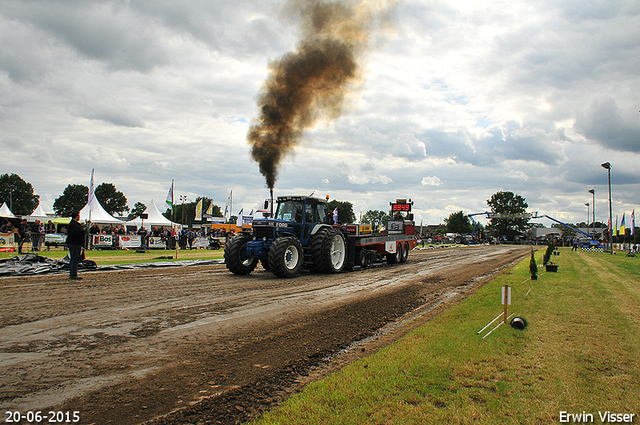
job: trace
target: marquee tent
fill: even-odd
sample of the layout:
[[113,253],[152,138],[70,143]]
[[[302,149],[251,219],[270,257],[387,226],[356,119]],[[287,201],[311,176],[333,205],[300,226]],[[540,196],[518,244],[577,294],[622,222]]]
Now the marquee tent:
[[10,210],[6,203],[3,203],[1,207],[0,205],[0,217],[4,217],[15,218],[15,216]]
[[39,204],[37,208],[33,211],[29,217],[31,218],[38,219],[43,218],[48,219],[49,217],[44,211],[41,206],[41,204]]
[[84,206],[80,212],[80,218],[81,222],[90,220],[92,223],[105,224],[124,224],[124,221],[114,217],[107,213],[102,206],[98,200],[94,195],[90,201]]
[[143,220],[138,217],[132,220],[126,222],[126,225],[131,226],[135,225],[137,228],[141,227],[144,221],[145,228],[149,229],[149,226],[160,226],[169,227],[176,226],[180,227],[180,225],[172,222],[161,214],[153,200],[151,200],[151,204],[147,207],[144,213],[148,214],[148,218]]

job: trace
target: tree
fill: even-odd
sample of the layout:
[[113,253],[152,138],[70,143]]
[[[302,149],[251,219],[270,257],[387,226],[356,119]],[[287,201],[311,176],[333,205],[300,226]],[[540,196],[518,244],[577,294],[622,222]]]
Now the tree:
[[505,236],[508,240],[512,241],[519,232],[525,231],[530,218],[526,213],[527,204],[524,198],[509,191],[495,193],[487,203],[493,214],[493,218],[491,219],[490,226],[497,236]]
[[118,212],[119,216],[128,211],[127,200],[124,194],[116,189],[116,187],[111,183],[102,183],[95,188],[95,196],[107,213],[113,215]]
[[136,218],[140,216],[147,209],[146,205],[140,202],[136,202],[130,212],[127,219],[131,220]]
[[326,207],[328,212],[333,216],[333,211],[338,207],[338,221],[344,223],[351,223],[355,222],[355,215],[353,211],[353,206],[351,202],[345,201],[331,200],[333,201],[328,202]]
[[463,213],[463,211],[458,211],[449,215],[449,218],[444,220],[447,228],[448,232],[453,233],[467,234],[472,232],[473,227],[468,216]]
[[364,224],[378,224],[380,219],[385,226],[390,217],[389,214],[379,210],[369,210],[362,216],[361,223]]
[[562,236],[564,238],[574,238],[577,234],[577,233],[573,228],[577,227],[577,226],[571,223],[567,223],[570,227],[556,223],[554,223],[550,226],[553,228],[559,228]]
[[17,174],[2,174],[0,177],[0,204],[4,201],[15,215],[22,216],[31,214],[37,207],[39,203],[39,196],[34,194],[33,186],[24,180]]
[[70,217],[74,211],[80,211],[86,204],[88,200],[88,195],[89,189],[87,186],[70,184],[64,189],[63,194],[54,201],[53,207],[55,214],[64,217]]

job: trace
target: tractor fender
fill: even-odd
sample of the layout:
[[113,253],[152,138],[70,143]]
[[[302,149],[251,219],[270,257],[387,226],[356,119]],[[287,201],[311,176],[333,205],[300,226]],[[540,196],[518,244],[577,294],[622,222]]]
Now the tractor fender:
[[310,236],[311,236],[317,233],[320,229],[325,228],[329,228],[333,229],[333,227],[329,225],[325,224],[317,223],[313,228],[310,234]]

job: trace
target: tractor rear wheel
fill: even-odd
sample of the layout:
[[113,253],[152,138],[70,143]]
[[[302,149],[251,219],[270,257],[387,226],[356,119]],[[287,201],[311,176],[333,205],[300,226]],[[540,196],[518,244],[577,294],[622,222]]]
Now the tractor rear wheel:
[[312,272],[318,273],[322,272],[322,256],[323,250],[322,246],[327,232],[332,229],[329,227],[323,227],[316,232],[311,238],[309,242],[310,251],[312,260],[308,267]]
[[303,248],[299,240],[294,237],[282,237],[277,239],[273,242],[269,251],[269,266],[271,270],[276,276],[284,278],[291,278],[296,276],[300,273],[304,260],[304,253]]
[[330,274],[341,272],[345,265],[346,261],[346,245],[345,240],[341,232],[331,228],[325,235],[322,246],[322,272]]
[[235,235],[225,246],[224,256],[226,267],[233,273],[239,275],[245,275],[251,273],[257,265],[258,259],[254,257],[247,257],[246,252],[246,245],[251,239],[251,237],[244,235]]

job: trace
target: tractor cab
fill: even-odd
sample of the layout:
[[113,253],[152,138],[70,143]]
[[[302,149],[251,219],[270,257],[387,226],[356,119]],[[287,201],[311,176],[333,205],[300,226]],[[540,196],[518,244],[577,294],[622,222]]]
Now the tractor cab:
[[273,221],[282,223],[286,222],[292,224],[294,234],[302,241],[306,241],[309,237],[314,226],[319,223],[325,223],[327,215],[325,209],[326,200],[317,198],[294,196],[277,197],[277,208],[274,215]]

